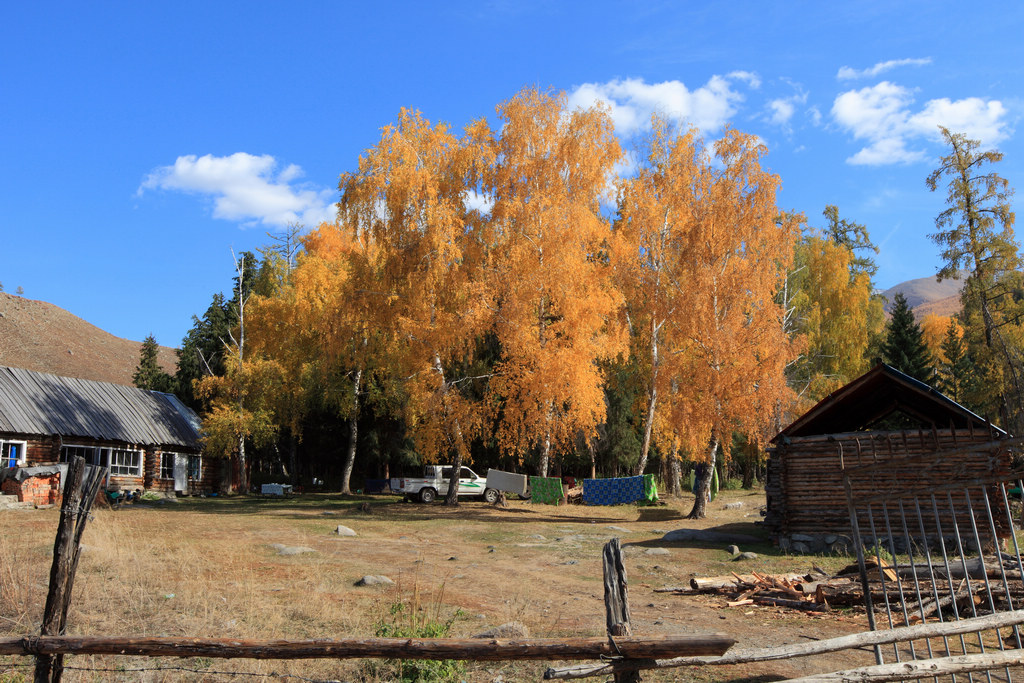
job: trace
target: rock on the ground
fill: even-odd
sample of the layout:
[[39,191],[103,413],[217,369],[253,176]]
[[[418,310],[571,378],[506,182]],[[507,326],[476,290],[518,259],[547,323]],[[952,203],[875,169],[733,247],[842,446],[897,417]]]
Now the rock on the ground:
[[306,553],[315,553],[316,551],[311,548],[303,546],[287,546],[283,544],[276,543],[269,546],[276,550],[278,554],[286,556],[291,555],[296,555]]
[[671,553],[667,549],[654,547],[656,548],[649,548],[645,550],[645,554],[650,555],[668,555]]
[[383,575],[367,575],[355,582],[354,586],[394,585],[394,581],[388,577]]
[[743,552],[736,555],[733,559],[733,561],[751,560],[758,559],[758,554],[751,552]]
[[483,632],[474,635],[473,638],[529,638],[529,630],[527,626],[517,621],[511,621]]
[[737,501],[724,504],[723,509],[728,510],[736,509],[740,509],[744,506],[742,501]]
[[348,527],[343,525],[337,525],[335,532],[338,536],[353,537],[357,535],[355,531]]
[[610,525],[607,528],[610,530],[616,531],[622,533],[631,533],[631,530],[623,527]]
[[729,545],[726,549],[727,552],[734,557],[740,554],[741,551],[737,545]]

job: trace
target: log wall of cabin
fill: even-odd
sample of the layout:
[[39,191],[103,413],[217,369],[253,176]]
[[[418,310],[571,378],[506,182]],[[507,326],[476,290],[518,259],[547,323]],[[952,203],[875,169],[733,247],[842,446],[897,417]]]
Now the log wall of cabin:
[[[813,534],[850,535],[851,529],[846,492],[843,483],[843,467],[850,471],[852,495],[858,503],[880,495],[894,498],[910,490],[927,490],[952,483],[990,475],[1002,476],[1010,474],[1010,457],[1007,451],[992,447],[996,436],[985,429],[972,432],[947,429],[927,432],[862,432],[789,438],[776,445],[769,457],[766,488],[767,508],[765,523],[775,541],[784,547],[796,536],[800,541]],[[940,506],[940,522],[947,531],[952,525],[952,515]],[[958,515],[958,523],[970,525],[970,517]],[[967,509],[966,504],[958,501],[954,507]],[[926,533],[932,533],[931,525],[926,522]]]

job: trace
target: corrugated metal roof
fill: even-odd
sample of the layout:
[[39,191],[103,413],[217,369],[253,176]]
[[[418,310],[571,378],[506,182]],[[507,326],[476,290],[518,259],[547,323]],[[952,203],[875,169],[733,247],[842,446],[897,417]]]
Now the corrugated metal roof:
[[110,383],[64,377],[17,368],[0,366],[0,432],[81,437],[140,445],[178,446],[198,450],[200,446],[200,423],[196,414],[173,395]]

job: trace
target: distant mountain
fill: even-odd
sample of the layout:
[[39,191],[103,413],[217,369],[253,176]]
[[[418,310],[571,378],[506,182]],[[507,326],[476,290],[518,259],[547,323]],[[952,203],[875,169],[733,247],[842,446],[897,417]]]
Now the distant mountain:
[[[116,337],[50,303],[28,299],[0,292],[0,365],[16,367],[59,375],[132,386],[132,376],[139,362],[141,343]],[[158,362],[168,372],[174,374],[177,360],[175,349],[168,347],[159,347]]]
[[902,282],[882,292],[886,299],[885,309],[888,314],[892,306],[895,294],[902,293],[910,306],[914,311],[916,319],[920,320],[926,315],[931,314],[943,316],[950,316],[961,310],[960,292],[963,286],[963,280],[944,280],[938,283],[934,276]]

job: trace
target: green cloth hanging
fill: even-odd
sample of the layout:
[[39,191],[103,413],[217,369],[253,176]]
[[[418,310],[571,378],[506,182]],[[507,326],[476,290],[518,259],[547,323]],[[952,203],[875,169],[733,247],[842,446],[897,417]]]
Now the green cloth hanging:
[[562,486],[561,478],[549,478],[530,476],[530,482],[531,500],[537,503],[558,505],[564,497]]
[[655,479],[653,474],[645,474],[643,477],[643,499],[648,502],[652,503],[658,500],[657,489]]

